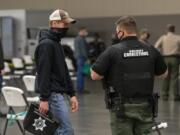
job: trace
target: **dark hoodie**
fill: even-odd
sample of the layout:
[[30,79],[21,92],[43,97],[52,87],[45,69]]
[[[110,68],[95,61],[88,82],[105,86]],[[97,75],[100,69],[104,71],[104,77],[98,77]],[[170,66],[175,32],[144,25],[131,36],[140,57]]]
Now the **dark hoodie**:
[[41,32],[38,47],[36,48],[35,55],[36,67],[37,73],[36,88],[35,88],[38,93],[40,93],[41,100],[46,101],[48,100],[51,95],[52,92],[64,94],[64,93],[69,95],[71,97],[75,95],[75,92],[73,88],[72,82],[70,78],[66,63],[65,61],[64,52],[61,46],[60,42],[61,36],[57,32],[50,30],[46,30]]

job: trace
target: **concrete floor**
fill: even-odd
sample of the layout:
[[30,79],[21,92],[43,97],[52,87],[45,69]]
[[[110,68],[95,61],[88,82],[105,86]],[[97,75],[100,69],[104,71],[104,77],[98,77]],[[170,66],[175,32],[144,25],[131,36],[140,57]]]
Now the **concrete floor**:
[[[73,114],[71,114],[72,123],[75,130],[75,134],[78,135],[111,135],[110,126],[109,127],[110,121],[108,112],[105,108],[104,99],[104,94],[102,90],[101,83],[99,82],[88,81],[86,85],[86,89],[92,92],[90,93],[92,94],[78,96],[79,101],[79,105],[80,107],[78,112]],[[180,133],[180,119],[179,115],[180,109],[180,102],[175,102],[172,100],[168,101],[164,101],[160,100],[159,105],[159,115],[158,120],[168,122],[168,128],[162,131],[162,135],[179,135]],[[16,124],[15,124],[11,127],[9,127],[6,135],[21,135],[21,134],[18,129]],[[0,131],[2,132],[4,124],[4,119],[0,118]],[[155,89],[159,89],[160,84],[158,83],[160,82],[156,82],[155,87],[156,85]],[[3,104],[2,99],[1,101],[1,107]],[[152,134],[156,135],[156,133]]]

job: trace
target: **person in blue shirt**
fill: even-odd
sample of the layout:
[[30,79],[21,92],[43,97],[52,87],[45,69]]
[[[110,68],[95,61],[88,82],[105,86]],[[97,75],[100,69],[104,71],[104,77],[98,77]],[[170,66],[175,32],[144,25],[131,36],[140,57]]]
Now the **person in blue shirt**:
[[77,84],[76,88],[78,92],[79,93],[83,93],[85,92],[84,87],[84,76],[85,78],[83,71],[84,66],[86,61],[88,57],[87,47],[88,45],[86,39],[87,34],[88,36],[88,32],[86,28],[84,27],[83,27],[79,29],[79,32],[77,37],[76,37],[74,45],[75,45],[75,55],[77,62]]

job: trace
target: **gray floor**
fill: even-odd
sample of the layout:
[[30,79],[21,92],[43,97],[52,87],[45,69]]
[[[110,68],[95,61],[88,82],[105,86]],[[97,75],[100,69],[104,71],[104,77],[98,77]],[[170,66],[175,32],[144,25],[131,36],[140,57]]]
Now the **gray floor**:
[[[101,83],[98,82],[88,81],[85,88],[92,92],[91,93],[90,95],[84,95],[78,96],[80,107],[78,112],[71,115],[72,122],[75,130],[75,134],[78,135],[111,135],[110,128],[109,124],[110,124],[109,116],[108,112],[105,108],[105,106],[103,96],[104,95],[101,87]],[[168,128],[162,131],[163,135],[179,135],[180,131],[180,119],[179,115],[180,107],[180,102],[174,102],[173,100],[167,101],[161,101],[160,99],[159,108],[159,120],[168,122]],[[21,135],[21,134],[18,129],[16,124],[12,125],[14,126],[8,128],[7,135]],[[2,132],[4,124],[4,119],[0,118],[0,131]],[[160,82],[156,82],[156,86],[155,89],[159,89],[160,84],[158,83]],[[3,104],[2,99],[1,101],[1,107]],[[156,135],[156,133],[153,134]]]

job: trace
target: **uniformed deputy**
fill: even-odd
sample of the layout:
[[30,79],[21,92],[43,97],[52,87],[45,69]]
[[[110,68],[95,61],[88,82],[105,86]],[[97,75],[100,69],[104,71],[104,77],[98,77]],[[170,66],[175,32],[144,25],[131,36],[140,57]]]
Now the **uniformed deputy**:
[[175,33],[175,26],[171,24],[168,24],[167,27],[167,34],[162,35],[158,40],[155,45],[155,47],[159,50],[164,57],[164,59],[168,68],[168,76],[164,79],[163,80],[162,86],[163,100],[168,100],[169,96],[170,89],[171,90],[172,90],[174,94],[174,100],[176,101],[180,101],[180,96],[178,83],[179,69],[180,61],[179,63],[180,55],[180,36],[176,34]]
[[118,37],[122,42],[108,48],[97,60],[92,67],[91,76],[93,80],[99,80],[103,79],[105,83],[106,97],[106,101],[108,109],[110,109],[112,134],[115,135],[150,135],[153,122],[153,115],[152,111],[153,105],[150,103],[153,92],[154,76],[163,76],[167,75],[167,68],[164,62],[162,57],[158,51],[151,46],[146,45],[139,41],[137,37],[137,28],[135,20],[131,17],[121,17],[116,24],[116,30]]

